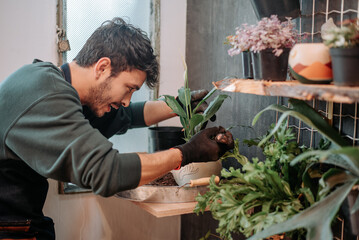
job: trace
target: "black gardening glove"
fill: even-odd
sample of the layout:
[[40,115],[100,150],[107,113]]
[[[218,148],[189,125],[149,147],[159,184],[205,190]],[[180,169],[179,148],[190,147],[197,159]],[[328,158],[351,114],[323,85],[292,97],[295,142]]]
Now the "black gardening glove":
[[227,150],[233,149],[234,145],[232,134],[228,131],[227,131],[222,127],[212,127],[201,131],[194,135],[189,142],[175,147],[181,150],[183,156],[181,166],[184,166],[192,162],[202,162],[215,161],[219,159]]
[[[196,108],[196,107],[199,103],[208,93],[208,91],[204,89],[199,90],[191,91],[191,108],[192,110]],[[198,108],[195,113],[202,113],[207,109],[208,105],[208,103],[207,102],[203,102]],[[184,108],[184,107],[180,100],[176,97],[177,102],[179,103],[182,108]],[[216,115],[213,115],[210,119],[212,122],[216,120]],[[206,126],[207,122],[204,124],[202,125]],[[205,128],[204,126],[203,129]]]

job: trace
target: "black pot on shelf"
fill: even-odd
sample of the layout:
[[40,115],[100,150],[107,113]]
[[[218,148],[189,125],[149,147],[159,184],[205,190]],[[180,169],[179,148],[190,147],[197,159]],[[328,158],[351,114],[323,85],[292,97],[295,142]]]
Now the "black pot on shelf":
[[249,51],[245,51],[241,53],[242,60],[242,64],[243,78],[246,79],[253,79],[253,70],[251,54]]
[[253,66],[253,74],[255,80],[263,80],[282,81],[286,80],[287,76],[288,68],[288,58],[290,50],[289,48],[285,48],[280,56],[275,56],[272,49],[266,49],[259,52],[251,52],[252,56]]
[[[359,236],[359,211],[356,212],[352,214],[351,215],[349,211],[350,219],[350,225],[352,234],[357,236],[358,234]],[[359,190],[357,189],[352,189],[350,193],[348,195],[347,199],[349,207],[349,210],[353,207],[359,195]]]
[[278,17],[281,21],[285,21],[286,17],[290,17],[294,19],[300,16],[300,4],[299,0],[251,0],[251,3],[253,7],[255,13],[258,19],[259,20],[264,17],[269,17],[272,15],[277,15]]
[[332,60],[333,81],[335,85],[342,86],[359,86],[359,47],[354,48],[331,48],[330,53]]
[[182,131],[183,127],[177,127],[168,126],[164,127],[150,127],[149,130],[149,152],[151,153],[162,150],[165,150],[178,145],[185,143],[184,138],[184,132]]

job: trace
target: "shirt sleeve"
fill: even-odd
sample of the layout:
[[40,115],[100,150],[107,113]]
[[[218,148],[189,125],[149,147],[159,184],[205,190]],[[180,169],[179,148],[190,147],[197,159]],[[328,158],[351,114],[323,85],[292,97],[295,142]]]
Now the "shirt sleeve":
[[108,113],[107,113],[102,117],[96,117],[92,111],[88,107],[84,106],[83,108],[85,117],[89,119],[90,123],[93,127],[97,129],[107,138],[109,138],[116,134],[123,134],[127,132],[127,130],[132,128],[147,127],[144,120],[144,108],[145,102],[138,102],[132,103],[132,101],[128,107],[121,107],[118,109],[113,109]]
[[23,114],[11,128],[6,139],[6,144],[9,149],[21,159],[41,175],[45,177],[66,182],[70,182],[84,188],[90,188],[95,193],[104,196],[110,196],[120,191],[137,187],[139,183],[141,175],[141,164],[139,156],[135,153],[124,154],[120,154],[117,150],[112,148],[112,143],[96,129],[91,126],[88,120],[84,118],[81,105],[77,96],[73,94],[58,93],[47,96],[37,102]]

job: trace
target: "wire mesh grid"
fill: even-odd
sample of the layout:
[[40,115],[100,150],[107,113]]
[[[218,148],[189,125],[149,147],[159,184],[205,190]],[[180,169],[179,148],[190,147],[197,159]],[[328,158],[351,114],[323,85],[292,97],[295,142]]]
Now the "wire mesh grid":
[[[353,19],[359,17],[359,0],[300,0],[301,10],[301,14],[299,18],[295,20],[301,37],[300,42],[322,42],[321,35],[321,26],[332,17],[334,23],[339,27],[345,19]],[[316,100],[306,102],[328,119],[330,123],[334,128],[338,129],[342,136],[348,140],[354,146],[359,146],[358,119],[358,102],[351,104],[335,103]],[[308,126],[302,122],[290,117],[288,119],[288,127],[295,129],[297,136],[297,142],[313,148],[317,147],[321,138],[318,131]],[[337,217],[337,232],[334,232],[334,240],[345,240],[345,219]],[[277,97],[277,103],[285,105],[288,104],[287,98],[281,97]],[[359,236],[356,236],[356,240],[359,240]]]
[[[321,26],[331,17],[336,25],[340,25],[343,21],[343,20],[357,18],[359,17],[359,0],[300,0],[301,10],[301,15],[296,21],[297,27],[299,32],[302,37],[299,41],[304,42],[322,42],[321,35]],[[355,146],[359,145],[358,122],[358,106],[357,102],[350,104],[327,102],[316,100],[312,100],[314,101],[308,102],[311,106],[328,118],[333,127],[337,128],[342,135]],[[311,147],[315,147],[318,142],[317,131],[306,126],[303,123],[292,120],[290,123],[293,128],[297,129],[298,137],[298,142],[304,142]],[[302,132],[309,131],[309,140],[308,135]],[[284,99],[280,99],[282,103],[286,101]]]

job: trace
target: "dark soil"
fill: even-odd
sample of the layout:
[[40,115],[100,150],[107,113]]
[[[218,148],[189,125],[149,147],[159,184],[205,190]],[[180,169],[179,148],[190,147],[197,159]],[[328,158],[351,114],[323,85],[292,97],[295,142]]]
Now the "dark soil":
[[160,178],[157,179],[147,184],[147,185],[160,186],[178,186],[174,179],[173,175],[170,172]]

